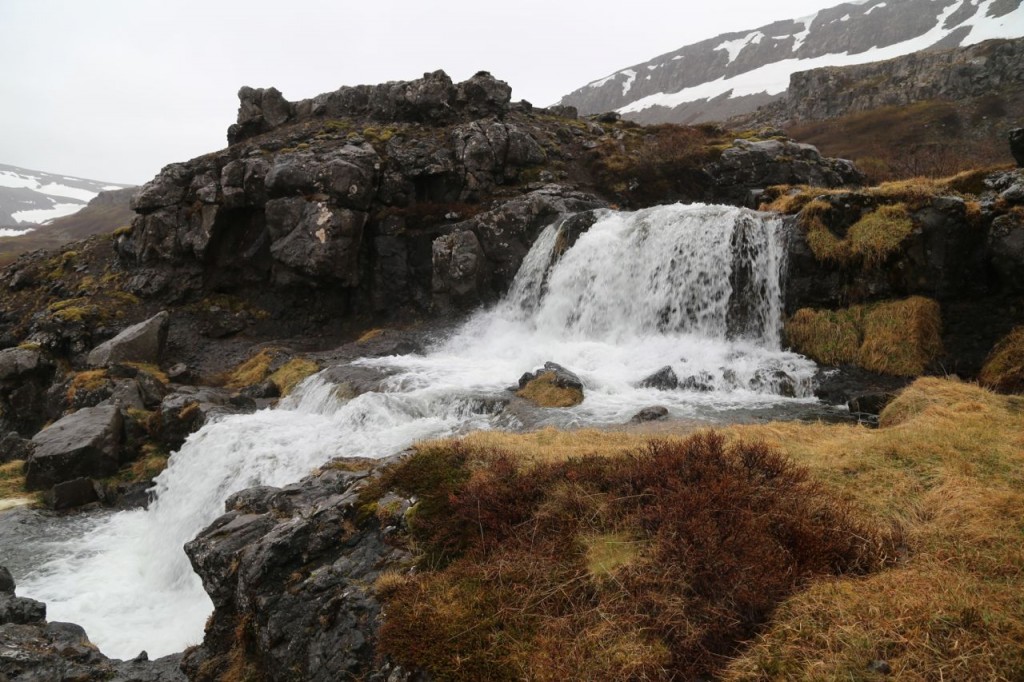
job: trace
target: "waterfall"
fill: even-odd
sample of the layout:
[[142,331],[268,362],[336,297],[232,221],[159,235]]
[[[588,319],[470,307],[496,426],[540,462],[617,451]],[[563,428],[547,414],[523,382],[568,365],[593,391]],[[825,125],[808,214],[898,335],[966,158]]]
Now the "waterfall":
[[[359,360],[360,364],[389,369],[385,390],[341,402],[326,381],[314,376],[275,409],[224,418],[191,435],[156,481],[151,508],[95,517],[94,527],[81,537],[63,542],[56,556],[19,582],[21,594],[48,602],[50,619],[80,623],[107,656],[132,657],[144,648],[155,658],[199,641],[212,606],[180,548],[221,513],[227,496],[252,485],[284,485],[300,478],[319,465],[337,456],[383,457],[418,440],[516,424],[517,417],[500,412],[508,384],[550,359],[578,373],[585,385],[586,400],[575,408],[538,411],[535,423],[567,426],[622,423],[643,406],[662,403],[676,416],[728,420],[731,411],[783,404],[782,390],[809,404],[814,363],[779,348],[784,235],[778,218],[728,206],[675,205],[628,213],[607,212],[568,249],[558,223],[539,236],[503,302],[478,314],[427,354]],[[642,378],[668,365],[684,383],[674,392],[640,387]]]

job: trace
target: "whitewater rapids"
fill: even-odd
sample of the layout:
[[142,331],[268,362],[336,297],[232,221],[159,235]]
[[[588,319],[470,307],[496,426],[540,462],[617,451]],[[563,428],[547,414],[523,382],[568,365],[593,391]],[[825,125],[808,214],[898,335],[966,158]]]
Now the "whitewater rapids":
[[[19,581],[20,594],[47,602],[49,619],[79,623],[107,656],[130,659],[144,649],[155,658],[199,642],[212,606],[181,547],[222,513],[226,497],[253,485],[278,486],[294,482],[330,459],[341,456],[384,457],[420,440],[480,429],[516,426],[516,418],[494,410],[520,375],[552,360],[568,368],[584,381],[586,400],[577,407],[545,411],[542,421],[564,427],[622,423],[644,406],[665,405],[673,416],[728,420],[729,411],[782,404],[810,403],[814,363],[779,348],[786,236],[779,218],[730,206],[675,205],[628,213],[607,212],[569,249],[558,224],[544,230],[525,260],[505,300],[479,314],[426,354],[359,360],[394,371],[384,390],[339,402],[329,384],[314,376],[275,409],[225,418],[192,434],[154,483],[155,499],[148,509],[95,516],[90,530],[45,552],[53,558]],[[638,388],[639,381],[668,364],[680,379],[698,376],[706,391]],[[795,398],[779,396],[783,383]]]

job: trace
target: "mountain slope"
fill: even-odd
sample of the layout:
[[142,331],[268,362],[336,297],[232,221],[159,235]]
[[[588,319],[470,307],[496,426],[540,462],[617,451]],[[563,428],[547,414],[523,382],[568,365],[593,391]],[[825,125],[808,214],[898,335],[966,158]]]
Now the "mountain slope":
[[783,95],[792,73],[828,66],[843,66],[878,61],[921,51],[971,45],[993,38],[1024,37],[1024,8],[1020,0],[867,0],[837,5],[803,18],[775,22],[757,29],[720,35],[619,71],[584,86],[562,98],[561,104],[577,107],[584,114],[615,110],[644,122],[692,122],[720,120],[748,112]]
[[102,191],[123,189],[129,186],[49,173],[0,164],[0,236],[12,236],[42,223],[73,214],[82,209]]

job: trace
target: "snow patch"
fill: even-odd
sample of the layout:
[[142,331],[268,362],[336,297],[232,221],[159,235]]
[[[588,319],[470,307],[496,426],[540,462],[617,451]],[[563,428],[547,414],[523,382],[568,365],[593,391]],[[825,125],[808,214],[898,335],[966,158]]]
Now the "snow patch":
[[622,96],[625,96],[629,91],[631,89],[632,85],[636,78],[637,72],[630,69],[627,69],[620,72],[621,74],[626,76],[626,80],[623,84]]
[[[675,107],[684,103],[714,98],[731,92],[731,98],[759,94],[778,95],[788,88],[790,75],[796,72],[828,66],[850,66],[895,58],[928,48],[944,38],[957,28],[968,25],[973,30],[961,41],[960,46],[967,46],[991,39],[1020,37],[1024,26],[1024,3],[1010,13],[996,19],[984,15],[996,0],[983,0],[978,13],[958,26],[950,29],[943,28],[945,21],[961,4],[956,2],[941,10],[933,27],[923,34],[903,42],[883,47],[875,47],[857,54],[835,53],[813,58],[781,60],[728,78],[723,77],[672,93],[656,93],[635,101],[617,110],[622,114],[638,112],[653,106]],[[805,25],[805,31],[795,35],[794,52],[801,45],[809,32],[813,17],[796,21]]]
[[850,20],[851,16],[850,14],[846,14],[838,20],[841,22],[845,22]]
[[0,238],[11,237],[16,237],[21,236],[28,233],[32,231],[32,228],[23,230],[12,229],[4,228],[0,228]]
[[13,188],[24,188],[33,189],[37,188],[39,183],[36,179],[25,176],[8,171],[0,171],[0,187]]
[[89,190],[71,187],[55,183],[50,183],[39,187],[36,190],[47,195],[75,199],[85,202],[91,201],[99,193]]
[[728,63],[732,63],[739,55],[744,48],[749,44],[759,44],[765,36],[761,31],[755,31],[741,38],[729,41],[725,41],[713,49],[716,50],[725,50],[729,55]]
[[877,9],[883,8],[887,6],[887,2],[881,2],[869,8],[864,12],[864,17],[870,14]]
[[795,53],[800,49],[809,35],[811,30],[812,24],[818,16],[816,12],[815,14],[795,20],[795,23],[803,24],[805,29],[793,35],[794,39],[794,43],[791,51]]
[[84,207],[82,203],[64,204],[58,204],[46,209],[36,209],[16,212],[11,214],[13,219],[18,223],[33,223],[38,224],[76,213]]

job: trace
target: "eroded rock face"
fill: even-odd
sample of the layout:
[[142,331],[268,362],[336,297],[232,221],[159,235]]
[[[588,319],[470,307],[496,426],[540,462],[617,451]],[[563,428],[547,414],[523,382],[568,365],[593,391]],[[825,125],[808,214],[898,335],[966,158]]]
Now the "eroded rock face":
[[5,430],[13,430],[26,437],[33,435],[46,421],[46,392],[55,375],[55,367],[40,350],[32,348],[11,348],[0,351],[0,426]]
[[192,681],[218,680],[234,654],[270,679],[300,679],[312,682],[330,682],[341,679],[408,679],[403,675],[388,677],[391,667],[374,656],[381,609],[372,584],[383,571],[400,569],[409,559],[409,554],[388,544],[386,537],[400,526],[408,501],[382,506],[378,515],[361,513],[358,492],[369,473],[356,461],[344,466],[356,471],[327,467],[324,471],[286,488],[257,487],[238,493],[226,502],[227,512],[186,546],[186,550],[216,608],[201,646],[187,652],[183,666]]
[[744,205],[756,205],[755,198],[749,193],[772,185],[793,184],[806,184],[818,187],[833,187],[862,184],[863,176],[849,160],[824,158],[813,145],[797,143],[789,140],[767,140],[754,142],[738,139],[708,168],[723,197],[733,203]]

